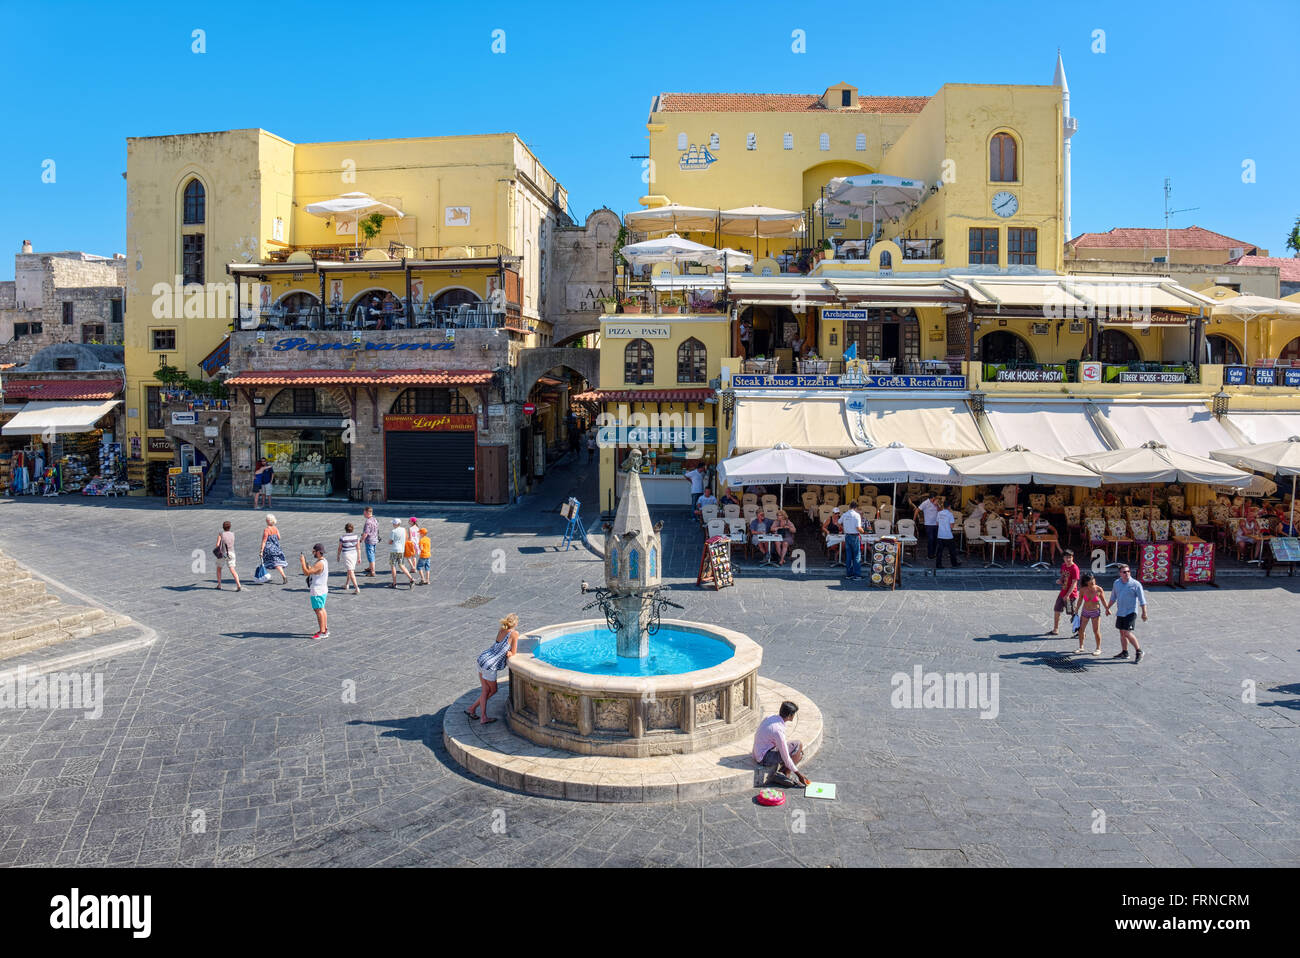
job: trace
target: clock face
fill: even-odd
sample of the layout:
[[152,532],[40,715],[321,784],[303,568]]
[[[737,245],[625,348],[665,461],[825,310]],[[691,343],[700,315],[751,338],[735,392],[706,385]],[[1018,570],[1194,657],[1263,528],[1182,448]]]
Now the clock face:
[[1018,199],[1014,193],[1007,191],[1001,191],[993,196],[991,205],[994,212],[1001,217],[1010,217],[1018,211]]

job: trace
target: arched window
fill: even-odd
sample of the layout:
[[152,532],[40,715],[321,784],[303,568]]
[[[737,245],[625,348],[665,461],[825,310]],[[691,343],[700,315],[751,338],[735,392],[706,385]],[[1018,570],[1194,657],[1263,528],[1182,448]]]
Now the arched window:
[[[1211,364],[1234,365],[1239,365],[1241,361],[1240,352],[1232,341],[1223,336],[1213,335],[1207,337],[1206,342],[1207,362]],[[1300,345],[1300,341],[1295,341],[1292,345]],[[1285,350],[1283,355],[1285,359]]]
[[882,250],[879,259],[879,269],[884,270],[888,270],[892,269],[892,253],[887,250]]
[[[1290,341],[1282,351],[1279,358],[1282,361],[1289,362],[1293,364],[1300,360],[1300,337]],[[1239,357],[1236,362],[1240,362]]]
[[471,414],[473,409],[458,389],[451,388],[410,388],[401,393],[394,402],[390,411],[394,414]]
[[635,547],[629,552],[628,559],[628,575],[631,580],[635,580],[639,579],[639,551]]
[[1032,351],[1024,339],[1013,333],[1001,329],[984,335],[979,341],[981,361],[997,364],[1012,362],[1025,363],[1034,361]]
[[205,190],[201,182],[197,179],[191,179],[184,189],[184,210],[183,221],[184,225],[200,225],[205,223]]
[[381,329],[390,328],[403,313],[403,306],[397,296],[390,291],[382,289],[374,289],[363,294],[352,303],[349,312],[349,320],[357,329]]
[[434,309],[447,309],[462,305],[474,304],[481,301],[479,297],[469,290],[458,288],[452,288],[444,291],[437,295],[434,301]]
[[707,381],[707,353],[704,344],[696,338],[692,337],[683,342],[679,347],[677,353],[677,383],[703,383]]
[[319,305],[317,296],[304,291],[299,291],[288,294],[281,298],[278,305],[285,312],[287,320],[291,318],[292,323],[301,323],[320,319],[319,310],[313,318],[312,310]]
[[631,341],[625,348],[625,383],[639,385],[653,382],[654,376],[654,352],[653,347],[648,341],[639,338]]
[[658,574],[657,569],[657,548],[652,546],[649,551],[649,565],[648,572],[651,579],[655,578]]
[[990,167],[989,180],[996,182],[1018,182],[1018,169],[1017,146],[1014,137],[1007,133],[998,133],[993,136],[990,142]]
[[1140,351],[1132,338],[1122,331],[1115,329],[1109,329],[1102,332],[1100,339],[1100,354],[1098,358],[1103,363],[1123,364],[1140,360]]
[[307,417],[316,416],[336,418],[342,417],[343,413],[334,397],[325,389],[301,388],[287,388],[280,391],[269,403],[263,416],[286,416]]
[[617,548],[611,548],[609,559],[610,563],[610,574],[611,578],[617,578],[619,575],[619,561]]

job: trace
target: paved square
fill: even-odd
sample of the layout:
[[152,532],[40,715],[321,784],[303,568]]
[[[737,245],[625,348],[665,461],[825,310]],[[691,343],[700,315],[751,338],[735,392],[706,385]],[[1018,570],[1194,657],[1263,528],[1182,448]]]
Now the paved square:
[[[498,618],[517,610],[524,628],[581,617],[580,580],[600,581],[601,563],[587,550],[555,553],[564,525],[554,510],[568,493],[593,502],[594,475],[584,466],[557,470],[540,493],[513,507],[444,512],[428,521],[434,543],[433,586],[387,590],[385,578],[364,579],[360,597],[331,592],[330,639],[317,643],[303,579],[216,592],[210,550],[223,517],[234,520],[241,575],[251,576],[261,516],[250,509],[167,510],[136,500],[0,501],[0,550],[158,631],[150,648],[76,670],[102,670],[106,703],[98,720],[76,711],[0,710],[0,864],[517,865],[1300,865],[1300,802],[1293,781],[1300,759],[1299,578],[1225,577],[1223,588],[1151,592],[1151,621],[1139,632],[1149,657],[1139,665],[1108,659],[1119,647],[1112,620],[1103,622],[1104,657],[1085,657],[1078,671],[1059,668],[1070,638],[1048,638],[1053,576],[909,578],[903,592],[872,591],[828,577],[741,574],[735,587],[715,593],[694,587],[700,538],[683,520],[668,518],[665,569],[682,616],[741,629],[765,647],[761,674],[797,688],[815,700],[825,716],[825,743],[808,772],[839,787],[836,801],[811,800],[796,791],[782,808],[761,808],[746,793],[710,801],[634,806],[588,804],[524,796],[481,782],[450,761],[441,744],[443,709],[476,684],[474,658],[493,638]],[[893,675],[980,672],[999,681],[996,718],[969,708],[896,708]],[[342,512],[283,511],[279,520],[289,558],[323,540],[332,564]],[[380,506],[381,520],[411,510]]]

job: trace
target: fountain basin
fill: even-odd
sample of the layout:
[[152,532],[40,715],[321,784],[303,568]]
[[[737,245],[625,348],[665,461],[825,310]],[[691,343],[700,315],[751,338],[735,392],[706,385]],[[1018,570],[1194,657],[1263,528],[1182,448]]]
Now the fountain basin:
[[591,631],[606,632],[603,618],[550,625],[530,632],[518,644],[518,654],[509,660],[511,694],[507,717],[510,730],[535,743],[582,754],[633,757],[679,754],[701,751],[751,735],[759,722],[757,672],[762,656],[761,647],[740,632],[696,622],[663,618],[664,628],[729,645],[732,654],[713,666],[672,674],[641,676],[581,672],[552,665],[537,657],[536,651],[547,642]]

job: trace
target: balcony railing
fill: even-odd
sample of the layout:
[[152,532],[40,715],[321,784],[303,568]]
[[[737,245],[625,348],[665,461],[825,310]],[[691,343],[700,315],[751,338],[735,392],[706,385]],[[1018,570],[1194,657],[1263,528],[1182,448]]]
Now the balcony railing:
[[507,314],[492,311],[490,303],[475,303],[446,308],[435,308],[429,303],[411,310],[359,307],[349,314],[343,307],[327,306],[323,312],[318,306],[298,311],[274,307],[267,309],[245,309],[241,317],[240,329],[264,331],[431,329],[503,328],[507,326]]
[[341,244],[321,245],[302,245],[272,250],[267,253],[266,263],[285,263],[292,253],[305,252],[314,260],[330,262],[357,262],[365,259],[366,254],[378,251],[386,253],[389,259],[399,261],[403,259],[426,260],[505,258],[514,256],[508,248],[499,244],[471,244],[413,247],[398,243],[390,243],[386,250],[376,247]]

